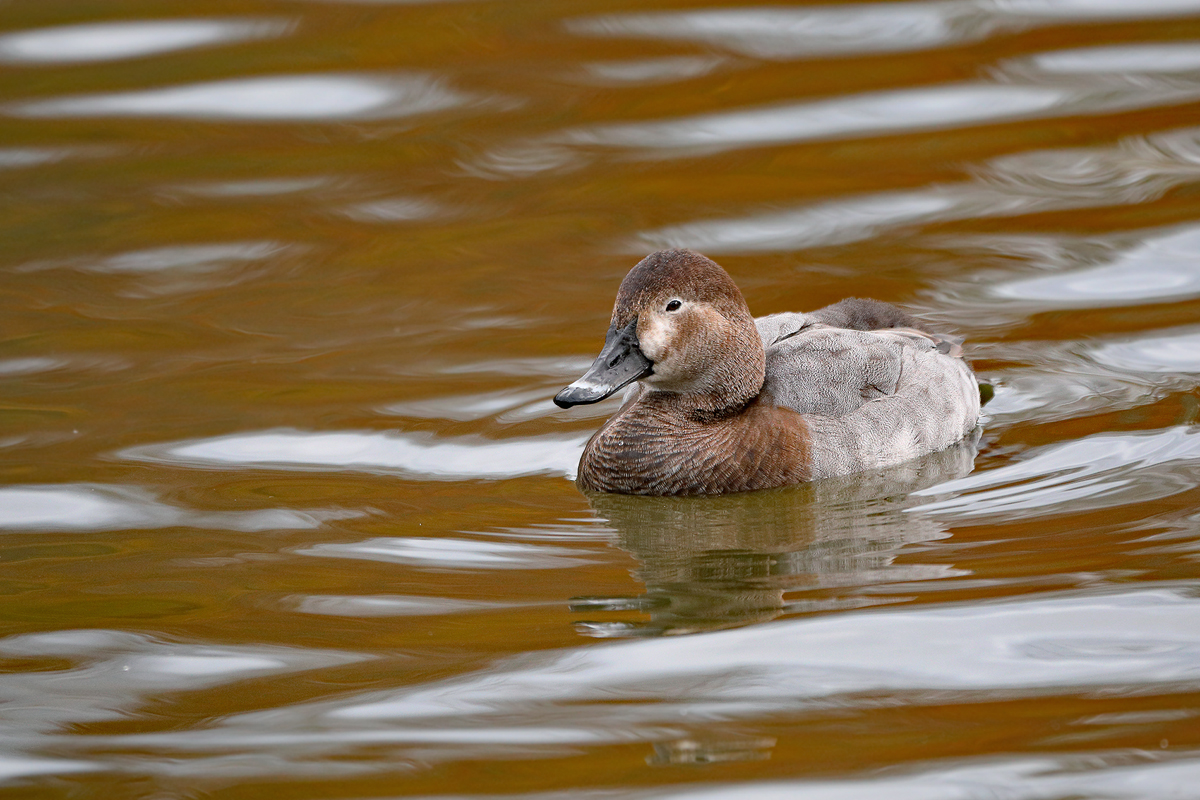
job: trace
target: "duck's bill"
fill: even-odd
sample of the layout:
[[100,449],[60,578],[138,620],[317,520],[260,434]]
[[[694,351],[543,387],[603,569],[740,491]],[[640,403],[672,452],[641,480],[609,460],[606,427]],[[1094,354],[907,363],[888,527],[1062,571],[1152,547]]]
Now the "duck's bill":
[[594,403],[606,399],[629,384],[652,373],[653,365],[640,351],[636,335],[636,318],[621,330],[610,326],[602,351],[584,375],[555,395],[554,401],[560,408],[567,408],[577,405]]

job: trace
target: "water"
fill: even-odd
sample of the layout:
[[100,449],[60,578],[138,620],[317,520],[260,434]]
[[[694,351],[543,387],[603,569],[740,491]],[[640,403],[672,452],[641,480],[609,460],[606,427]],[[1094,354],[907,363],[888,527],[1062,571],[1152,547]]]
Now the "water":
[[[0,788],[12,797],[1085,798],[1194,798],[1200,770],[1200,1],[1186,0],[960,0],[746,6],[692,3],[205,0],[176,5],[115,0],[0,5],[0,204]],[[730,269],[756,314],[815,308],[854,293],[899,302],[965,337],[978,372],[997,386],[980,440],[890,471],[747,495],[689,500],[582,496],[569,480],[583,443],[614,405],[558,411],[549,398],[584,370],[601,343],[618,280],[647,251],[671,244],[700,248]]]

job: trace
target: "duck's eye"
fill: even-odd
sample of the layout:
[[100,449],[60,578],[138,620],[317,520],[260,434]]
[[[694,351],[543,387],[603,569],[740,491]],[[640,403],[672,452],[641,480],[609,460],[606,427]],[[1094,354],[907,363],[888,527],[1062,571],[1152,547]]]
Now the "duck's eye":
[[670,312],[676,311],[681,308],[682,302],[677,299],[673,299],[666,304],[665,311]]

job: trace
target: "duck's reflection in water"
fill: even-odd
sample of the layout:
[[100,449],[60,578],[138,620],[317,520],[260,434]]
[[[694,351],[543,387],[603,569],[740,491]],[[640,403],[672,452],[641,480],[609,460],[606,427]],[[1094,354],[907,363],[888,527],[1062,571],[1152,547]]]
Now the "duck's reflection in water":
[[[881,602],[883,597],[861,594],[863,587],[959,575],[951,566],[894,562],[903,545],[946,537],[940,522],[911,509],[937,496],[910,497],[911,492],[964,476],[972,469],[978,441],[977,434],[949,449],[884,471],[831,479],[781,489],[702,498],[654,498],[599,494],[589,497],[594,510],[618,532],[618,544],[641,563],[634,576],[647,585],[645,594],[637,598],[574,598],[571,610],[583,613],[640,611],[649,621],[579,621],[580,632],[600,637],[684,634],[767,621],[787,611],[845,608]],[[788,601],[784,595],[808,591],[818,595],[816,599]],[[845,593],[829,591],[844,586]]]

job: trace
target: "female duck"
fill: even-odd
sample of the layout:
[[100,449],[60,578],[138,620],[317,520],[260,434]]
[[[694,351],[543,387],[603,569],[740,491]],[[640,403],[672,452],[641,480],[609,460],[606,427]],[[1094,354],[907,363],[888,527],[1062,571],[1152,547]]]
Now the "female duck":
[[774,487],[893,465],[952,445],[976,427],[980,411],[979,387],[958,346],[946,338],[918,330],[919,323],[898,308],[878,301],[850,299],[808,314],[781,313],[754,320],[736,284],[716,262],[686,249],[654,252],[635,266],[621,283],[604,347],[588,371],[554,398],[559,407],[598,402],[638,380],[624,406],[588,441],[579,465],[578,484],[585,490],[648,495],[717,494]]

